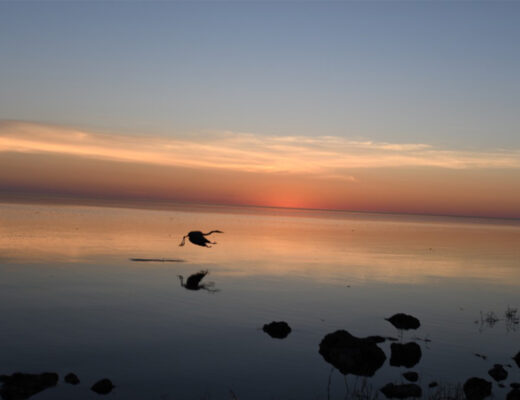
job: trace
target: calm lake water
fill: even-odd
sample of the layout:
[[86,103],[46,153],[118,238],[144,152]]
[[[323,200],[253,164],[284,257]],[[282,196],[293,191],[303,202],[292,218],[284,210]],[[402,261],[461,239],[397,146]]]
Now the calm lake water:
[[[422,359],[412,370],[418,372],[425,394],[429,382],[459,383],[474,375],[491,380],[487,373],[494,363],[512,364],[506,384],[520,380],[520,370],[511,359],[520,349],[520,327],[503,320],[507,307],[520,308],[520,222],[495,220],[212,207],[180,207],[164,210],[0,204],[0,374],[54,372],[60,373],[60,385],[32,397],[36,399],[80,399],[99,398],[88,388],[99,379],[109,377],[117,387],[106,398],[133,399],[230,399],[230,389],[240,399],[318,399],[344,399],[346,390],[343,376],[317,352],[323,336],[342,328],[357,336],[377,335],[399,337],[399,333],[385,318],[401,311],[420,318],[421,328],[402,333],[402,342],[416,341],[421,347]],[[377,389],[389,382],[399,383],[406,368],[389,366],[390,342],[380,344],[388,359],[368,382]],[[218,292],[190,291],[180,286],[178,275],[188,276],[206,268],[210,272],[204,281],[213,282]],[[209,237],[219,243],[211,248],[177,244],[188,231],[220,229],[226,233]],[[293,330],[285,340],[273,339],[262,331],[262,325],[272,321],[286,320]],[[71,371],[78,375],[82,383],[76,387],[62,383],[62,376]],[[493,311],[500,320],[493,326],[480,322],[481,316]],[[130,258],[180,259],[184,262],[135,262]],[[494,386],[495,398],[503,398],[505,391]],[[347,376],[349,388],[357,384],[355,376]],[[487,360],[476,357],[474,353],[487,355]]]

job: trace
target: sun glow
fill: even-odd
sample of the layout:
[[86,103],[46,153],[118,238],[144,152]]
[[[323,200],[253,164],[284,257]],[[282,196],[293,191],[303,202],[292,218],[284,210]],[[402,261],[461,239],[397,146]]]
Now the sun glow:
[[395,144],[348,140],[334,137],[274,137],[226,132],[207,137],[202,142],[195,139],[113,135],[84,132],[69,128],[17,122],[0,122],[0,199],[12,193],[26,193],[104,199],[156,201],[172,201],[296,208],[343,209],[347,210],[520,217],[520,150],[503,150],[475,152],[436,149],[426,144]]

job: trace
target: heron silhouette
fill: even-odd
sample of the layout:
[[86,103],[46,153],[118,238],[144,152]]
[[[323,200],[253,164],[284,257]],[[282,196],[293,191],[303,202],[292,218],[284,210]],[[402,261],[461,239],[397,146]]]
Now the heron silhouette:
[[178,275],[180,282],[181,286],[188,290],[194,290],[194,291],[202,289],[211,292],[218,292],[218,289],[213,289],[214,284],[213,282],[209,282],[205,284],[199,282],[208,274],[208,270],[203,270],[191,275],[187,279],[185,284],[183,275]]
[[207,244],[216,244],[216,242],[212,242],[210,241],[205,237],[214,233],[223,233],[222,231],[218,230],[213,230],[207,233],[203,233],[200,231],[192,231],[183,237],[182,242],[178,245],[180,246],[184,246],[186,237],[188,237],[189,241],[194,244],[197,245],[205,247],[212,247]]

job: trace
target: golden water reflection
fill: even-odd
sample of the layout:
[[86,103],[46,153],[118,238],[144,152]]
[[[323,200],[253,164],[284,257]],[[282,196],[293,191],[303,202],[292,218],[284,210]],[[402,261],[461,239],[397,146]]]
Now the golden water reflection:
[[[77,206],[56,206],[0,204],[0,262],[45,264],[54,263],[128,263],[130,258],[165,258],[182,259],[196,268],[210,268],[213,274],[240,276],[264,275],[305,277],[323,282],[344,284],[355,281],[374,281],[398,283],[419,283],[434,279],[478,279],[509,286],[520,285],[520,225],[513,221],[487,221],[458,218],[415,217],[321,212],[285,212],[278,210],[248,210],[201,208],[189,208],[170,210],[147,210]],[[210,237],[219,243],[211,249],[191,245],[179,247],[180,239],[190,230],[207,231],[218,228],[226,233]],[[132,263],[133,267],[147,268],[147,263]],[[172,268],[172,264],[164,263],[164,268]]]

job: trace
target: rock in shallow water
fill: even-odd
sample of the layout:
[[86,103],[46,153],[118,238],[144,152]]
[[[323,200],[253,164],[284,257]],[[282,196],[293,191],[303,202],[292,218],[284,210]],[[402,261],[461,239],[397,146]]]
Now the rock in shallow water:
[[70,373],[66,375],[64,379],[65,382],[70,384],[75,385],[79,384],[80,382],[79,378],[74,373]]
[[371,338],[358,338],[343,330],[339,330],[325,336],[320,344],[319,352],[324,358],[328,362],[338,369],[344,375],[350,374],[369,377],[373,375],[383,364],[386,358],[384,353]]
[[414,342],[410,342],[405,344],[395,343],[391,343],[391,351],[390,366],[405,366],[406,368],[410,368],[418,364],[422,356],[422,352],[420,346]]
[[405,330],[416,329],[420,327],[420,321],[416,318],[410,315],[402,313],[398,313],[385,320],[389,321],[395,328]]
[[463,386],[463,390],[466,396],[467,400],[482,400],[491,395],[492,383],[481,378],[474,377],[467,380]]
[[518,367],[520,368],[520,350],[513,359],[514,359]]
[[285,322],[283,321],[274,321],[272,322],[263,326],[263,331],[270,335],[270,336],[274,338],[283,339],[287,337],[290,334],[291,330],[290,326]]
[[400,399],[404,399],[412,397],[422,397],[422,392],[421,387],[416,384],[403,384],[397,385],[390,383],[381,388],[380,390],[386,397],[391,399],[394,398]]
[[520,389],[512,389],[508,394],[506,398],[506,400],[520,400]]
[[2,386],[0,389],[0,396],[5,400],[21,400],[26,399],[44,390],[57,385],[59,379],[58,374],[54,373],[31,374],[21,373],[15,373],[12,375],[4,375],[0,376],[0,382],[2,382]]
[[114,387],[114,386],[110,380],[105,378],[95,383],[91,388],[91,390],[99,394],[107,394],[111,392]]
[[493,368],[488,371],[488,373],[496,382],[501,381],[506,379],[508,375],[508,373],[501,364],[495,364]]

